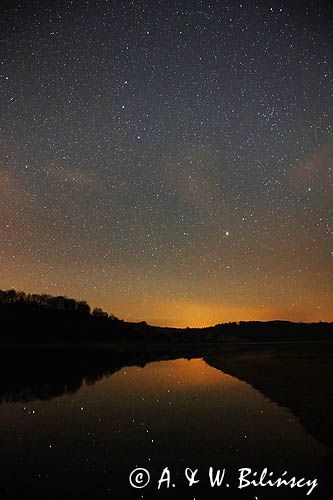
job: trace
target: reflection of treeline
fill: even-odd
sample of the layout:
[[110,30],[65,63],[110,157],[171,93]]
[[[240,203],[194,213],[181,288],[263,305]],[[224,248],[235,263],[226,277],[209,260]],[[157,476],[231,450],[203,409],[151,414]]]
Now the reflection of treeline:
[[84,382],[89,385],[93,385],[104,377],[109,376],[125,367],[134,366],[144,367],[149,362],[160,360],[181,358],[189,355],[201,356],[202,352],[196,351],[185,346],[174,350],[170,353],[169,349],[158,345],[151,349],[140,348],[138,343],[129,347],[126,343],[126,349],[111,347],[104,345],[63,345],[25,345],[23,349],[7,345],[1,349],[2,356],[0,366],[0,404],[5,401],[26,401],[38,399],[47,399],[69,393],[75,393]]

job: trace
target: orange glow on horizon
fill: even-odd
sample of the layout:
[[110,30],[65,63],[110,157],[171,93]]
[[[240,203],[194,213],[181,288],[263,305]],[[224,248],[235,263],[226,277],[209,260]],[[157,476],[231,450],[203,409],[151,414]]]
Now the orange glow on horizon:
[[[244,321],[259,321],[282,320],[310,322],[325,321],[333,321],[333,315],[328,308],[324,315],[322,309],[309,306],[308,309],[302,309],[298,307],[266,307],[234,306],[221,303],[204,303],[184,301],[161,301],[152,299],[151,301],[136,302],[130,301],[124,304],[115,300],[112,305],[102,301],[105,310],[113,311],[117,315],[127,321],[145,321],[151,325],[158,326],[185,328],[187,327],[199,328],[222,323]],[[117,311],[124,311],[123,315]]]

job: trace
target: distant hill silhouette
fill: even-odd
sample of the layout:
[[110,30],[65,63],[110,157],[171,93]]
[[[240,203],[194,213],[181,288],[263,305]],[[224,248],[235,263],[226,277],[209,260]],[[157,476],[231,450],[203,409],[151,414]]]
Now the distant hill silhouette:
[[145,322],[134,323],[121,320],[99,308],[92,309],[85,301],[80,301],[62,296],[53,296],[45,294],[27,294],[21,291],[8,290],[0,292],[1,343],[13,343],[96,342],[153,342],[174,343],[203,342],[207,343],[222,342],[230,343],[287,341],[328,340],[333,339],[332,332],[333,323],[297,323],[282,321],[256,322],[258,321],[220,324],[205,328],[188,328],[182,329],[157,327],[149,325]]

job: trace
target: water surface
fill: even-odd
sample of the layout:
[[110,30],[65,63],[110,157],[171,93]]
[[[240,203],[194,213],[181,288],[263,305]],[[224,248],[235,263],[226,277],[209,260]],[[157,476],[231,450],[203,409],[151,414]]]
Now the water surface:
[[[323,491],[323,487],[315,489],[311,496],[306,497],[306,488],[299,490],[264,488],[237,490],[238,467],[248,467],[260,472],[265,466],[277,477],[286,470],[289,476],[319,477],[325,473],[331,455],[328,447],[310,435],[288,408],[281,407],[248,384],[209,365],[202,359],[177,359],[150,363],[143,367],[125,367],[94,384],[83,383],[78,391],[43,401],[35,400],[27,402],[3,403],[0,407],[1,440],[0,445],[1,473],[1,498],[29,496],[36,498],[101,498],[105,499],[148,498],[180,498],[184,499],[237,498],[266,500],[273,498],[319,498]],[[129,474],[135,467],[143,467],[151,473],[151,483],[145,489],[133,489],[129,483]],[[211,488],[208,482],[208,468],[210,467],[225,469],[229,487]],[[164,467],[169,467],[174,487],[157,489],[157,483]],[[183,473],[186,467],[199,470],[197,477],[202,480],[190,489]]]

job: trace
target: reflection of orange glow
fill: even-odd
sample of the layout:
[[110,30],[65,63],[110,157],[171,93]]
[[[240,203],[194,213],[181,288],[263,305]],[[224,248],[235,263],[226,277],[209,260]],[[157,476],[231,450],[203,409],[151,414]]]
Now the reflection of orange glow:
[[[230,385],[238,382],[236,379],[208,365],[201,359],[193,359],[189,360],[181,359],[176,360],[152,362],[147,365],[143,368],[138,368],[132,367],[123,369],[112,376],[111,380],[120,391],[123,383],[125,385],[129,384],[132,386],[138,385],[147,392],[156,390],[156,386],[163,390],[172,389],[173,392],[178,389],[183,391],[184,387],[188,388],[202,386],[210,386],[221,383]],[[101,382],[102,383],[109,384],[108,379]]]

